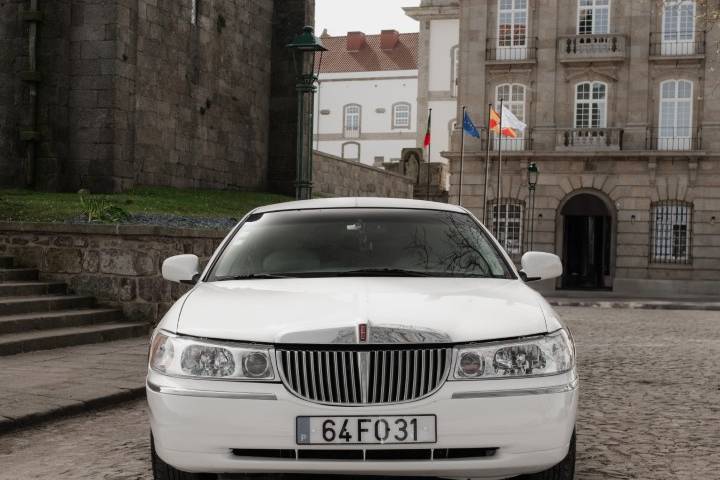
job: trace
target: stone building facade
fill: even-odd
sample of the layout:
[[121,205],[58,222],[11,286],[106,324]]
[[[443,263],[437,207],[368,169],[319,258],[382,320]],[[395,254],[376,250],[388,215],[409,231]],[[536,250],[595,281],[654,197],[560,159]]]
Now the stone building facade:
[[314,18],[314,0],[105,0],[62,0],[54,1],[8,0],[0,3],[0,160],[1,182],[13,186],[27,185],[52,190],[75,190],[82,187],[97,191],[119,191],[139,184],[180,187],[260,189],[275,181],[286,187],[295,172],[272,165],[272,159],[283,163],[287,155],[294,156],[295,136],[287,135],[269,141],[270,125],[292,131],[298,115],[294,98],[294,74],[285,45]]
[[[464,104],[476,125],[485,125],[489,106],[502,100],[529,128],[519,139],[503,142],[503,173],[498,190],[498,140],[490,139],[491,159],[487,179],[485,159],[487,141],[466,136],[462,202],[494,229],[516,259],[529,248],[557,253],[563,260],[566,272],[555,288],[608,289],[627,294],[716,294],[720,289],[720,53],[720,29],[707,23],[707,9],[720,10],[720,1],[606,0],[423,0],[420,6],[405,9],[409,15],[421,21],[421,53],[432,51],[433,36],[423,39],[437,22],[458,21],[459,45],[457,119]],[[451,201],[458,201],[460,130],[453,131],[449,150],[443,153],[451,164]],[[530,200],[527,171],[533,161],[540,171],[533,210]],[[427,84],[429,57],[420,58],[420,85]],[[419,96],[433,97],[434,92],[420,92]]]

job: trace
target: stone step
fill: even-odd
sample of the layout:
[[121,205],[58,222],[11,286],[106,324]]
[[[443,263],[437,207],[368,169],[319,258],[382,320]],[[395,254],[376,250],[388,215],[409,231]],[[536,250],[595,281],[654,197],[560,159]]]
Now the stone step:
[[12,355],[25,352],[104,342],[148,335],[149,331],[148,325],[144,323],[111,323],[96,325],[69,327],[2,335],[0,335],[0,356]]
[[4,269],[13,268],[14,266],[14,257],[8,256],[0,256],[0,268],[6,268]]
[[95,301],[94,297],[73,295],[40,295],[38,296],[30,296],[10,297],[0,298],[0,316],[7,315],[12,315],[36,312],[46,312],[60,310],[67,310],[81,308],[90,308],[95,305]]
[[0,281],[3,282],[17,281],[28,280],[38,280],[38,270],[29,268],[0,268]]
[[9,297],[32,296],[51,294],[56,294],[58,295],[67,293],[67,285],[61,282],[41,282],[25,281],[23,282],[6,282],[0,283],[0,297]]
[[86,309],[66,310],[41,313],[35,313],[0,316],[0,335],[27,332],[35,330],[42,330],[100,324],[104,323],[119,322],[123,319],[121,310],[102,308],[96,308],[94,309]]

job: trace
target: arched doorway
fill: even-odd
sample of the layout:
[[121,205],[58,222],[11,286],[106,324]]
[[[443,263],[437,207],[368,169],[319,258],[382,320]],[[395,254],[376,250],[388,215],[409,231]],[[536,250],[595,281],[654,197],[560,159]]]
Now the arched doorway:
[[564,271],[561,282],[564,289],[612,289],[612,269],[614,214],[607,202],[595,194],[588,192],[582,192],[574,195],[565,202],[560,211],[562,222],[562,248]]

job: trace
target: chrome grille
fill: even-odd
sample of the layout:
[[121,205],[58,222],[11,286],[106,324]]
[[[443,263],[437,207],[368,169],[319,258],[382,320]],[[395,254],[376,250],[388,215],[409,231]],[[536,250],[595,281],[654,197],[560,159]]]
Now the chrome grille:
[[412,401],[428,396],[440,387],[447,377],[451,359],[452,349],[443,347],[397,348],[383,346],[373,350],[334,350],[295,348],[277,348],[279,371],[284,384],[294,394],[306,400],[323,403],[349,405],[385,404]]

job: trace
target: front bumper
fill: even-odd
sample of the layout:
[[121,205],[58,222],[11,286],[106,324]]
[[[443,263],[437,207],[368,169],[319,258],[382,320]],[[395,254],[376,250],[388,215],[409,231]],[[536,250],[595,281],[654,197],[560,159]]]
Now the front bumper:
[[[362,407],[341,407],[321,405],[302,400],[289,393],[282,384],[193,380],[173,378],[149,372],[147,392],[151,425],[157,453],[165,462],[183,471],[209,473],[298,473],[376,475],[419,475],[455,478],[502,478],[545,470],[558,463],[566,456],[575,424],[578,394],[576,373],[531,379],[459,382],[446,382],[440,390],[429,398],[405,404]],[[493,456],[453,460],[324,460],[239,457],[233,454],[233,449],[263,449],[284,450],[338,448],[367,449],[399,449],[428,448],[428,445],[342,446],[298,446],[295,442],[296,416],[351,416],[355,415],[437,415],[437,444],[430,445],[432,449],[498,448]]]

